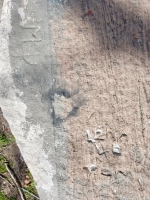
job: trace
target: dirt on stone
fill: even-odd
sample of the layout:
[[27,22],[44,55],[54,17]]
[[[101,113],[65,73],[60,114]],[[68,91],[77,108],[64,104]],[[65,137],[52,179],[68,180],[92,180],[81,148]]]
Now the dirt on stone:
[[[65,1],[66,5],[63,8],[63,18],[62,16],[50,21],[57,59],[61,67],[57,73],[57,79],[64,83],[64,88],[68,91],[72,88],[71,99],[75,94],[79,99],[83,99],[83,104],[78,104],[77,114],[66,119],[65,125],[68,131],[69,148],[68,171],[69,176],[68,180],[68,184],[70,188],[68,196],[74,199],[90,200],[109,199],[150,199],[149,189],[150,183],[149,179],[150,159],[149,137],[150,111],[149,101],[150,79],[149,71],[150,57],[150,5],[148,0],[139,1],[131,0],[126,1],[122,0],[85,0],[81,1]],[[53,5],[55,11],[59,10],[60,5]],[[86,14],[88,10],[92,10],[92,15]],[[93,165],[97,167],[95,170],[91,170]],[[78,95],[76,88],[81,92]],[[90,134],[90,137],[87,136],[87,130]],[[99,135],[99,140],[94,137]],[[101,133],[105,139],[101,139]],[[105,173],[101,170],[105,169]]]

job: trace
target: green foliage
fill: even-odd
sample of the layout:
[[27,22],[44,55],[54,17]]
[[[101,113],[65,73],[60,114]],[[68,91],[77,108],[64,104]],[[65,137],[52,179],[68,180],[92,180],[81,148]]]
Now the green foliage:
[[4,156],[0,156],[0,173],[5,173],[7,171],[4,163],[5,163],[6,160]]
[[12,169],[14,164],[12,160],[9,161],[9,165]]
[[8,200],[8,199],[3,192],[4,191],[0,191],[0,200]]
[[[13,135],[6,136],[1,134],[0,132],[0,149],[11,144],[11,143],[15,142],[15,137],[14,139]],[[6,160],[5,157],[1,155],[0,158],[0,173],[5,173],[7,171],[4,163],[5,163]],[[13,166],[13,162],[11,160],[10,165],[11,166]]]
[[[38,196],[38,195],[35,185],[33,178],[30,172],[28,170],[27,174],[29,177],[31,181],[31,182],[25,189],[30,192],[37,196]],[[33,198],[30,194],[26,193],[25,194],[25,195],[27,199],[28,200],[33,199]]]
[[15,142],[15,138],[11,135],[10,136],[0,135],[0,148],[7,146],[14,142]]
[[16,198],[14,197],[7,198],[3,191],[0,191],[0,200],[16,200]]
[[[7,136],[3,135],[0,132],[0,149],[1,149],[6,146],[9,146],[10,144],[15,142],[15,138],[11,135]],[[31,193],[37,196],[38,196],[38,195],[35,185],[33,178],[30,172],[28,170],[27,175],[28,175],[31,182],[29,182],[31,183],[27,185],[25,189]],[[0,155],[0,174],[2,174],[6,172],[7,172],[7,170],[5,164],[6,160],[4,156]],[[0,191],[0,200],[16,200],[16,198],[15,197],[11,197],[9,198],[5,195],[3,191]],[[28,193],[24,193],[26,197],[27,200],[32,200],[35,198],[33,197],[29,194]],[[13,162],[11,161],[9,161],[9,164],[12,168],[13,166]],[[10,178],[8,175],[7,179],[9,180]]]
[[16,198],[14,197],[10,197],[9,200],[16,200]]
[[27,187],[26,189],[30,192],[34,193],[35,191],[36,193],[35,186],[34,182],[31,182]]

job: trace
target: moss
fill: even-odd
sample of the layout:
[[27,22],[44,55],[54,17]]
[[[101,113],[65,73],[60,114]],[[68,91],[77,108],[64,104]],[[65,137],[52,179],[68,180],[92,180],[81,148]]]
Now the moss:
[[0,200],[16,200],[16,198],[14,197],[7,198],[7,197],[2,190],[1,192],[0,190]]
[[5,163],[6,160],[4,156],[0,156],[0,173],[3,173],[7,172],[6,168],[4,163]]
[[14,161],[10,160],[9,164],[12,169],[14,164],[13,162]]
[[[14,139],[13,135],[6,136],[1,134],[0,132],[0,149],[1,149],[6,146],[10,145],[11,143],[15,142],[15,137]],[[4,156],[1,155],[0,158],[0,173],[5,173],[7,171],[4,163],[5,163],[6,160]],[[10,164],[11,168],[13,166],[13,162],[11,160]]]
[[5,195],[2,190],[1,192],[0,190],[0,200],[9,200]]
[[14,142],[15,142],[15,138],[11,135],[10,136],[0,135],[0,148],[7,146]]

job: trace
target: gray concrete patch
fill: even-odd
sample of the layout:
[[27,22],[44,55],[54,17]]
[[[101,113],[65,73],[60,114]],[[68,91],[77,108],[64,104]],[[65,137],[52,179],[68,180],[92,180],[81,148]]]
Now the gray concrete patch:
[[[63,125],[53,127],[53,120],[51,116],[51,106],[49,98],[45,98],[54,84],[53,79],[55,78],[52,72],[53,63],[57,64],[52,51],[52,44],[48,24],[47,1],[21,1],[16,0],[11,2],[5,1],[4,9],[11,10],[11,23],[12,29],[7,29],[6,34],[2,29],[6,27],[6,23],[10,23],[10,18],[6,16],[8,14],[4,12],[4,24],[1,24],[1,41],[3,54],[2,65],[0,78],[2,83],[0,89],[1,99],[1,105],[5,116],[9,122],[12,131],[16,138],[19,147],[35,180],[40,198],[41,199],[46,200],[58,199],[58,192],[59,194],[59,199],[65,198],[65,187],[64,183],[67,179],[66,168],[67,149],[66,132]],[[55,105],[55,109],[57,109],[57,105]]]

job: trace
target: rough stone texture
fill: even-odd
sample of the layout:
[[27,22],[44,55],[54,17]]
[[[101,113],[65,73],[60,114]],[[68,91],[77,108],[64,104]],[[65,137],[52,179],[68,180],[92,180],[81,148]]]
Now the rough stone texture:
[[[150,167],[150,149],[149,145],[150,139],[149,129],[150,123],[150,95],[149,91],[150,83],[149,69],[150,49],[150,5],[148,0],[81,0],[21,0],[5,0],[0,31],[1,35],[0,76],[1,81],[0,92],[0,102],[6,118],[9,122],[11,129],[15,136],[22,153],[37,184],[37,188],[41,199],[90,200],[108,199],[121,200],[146,200],[150,199],[149,189],[150,185],[149,173]],[[95,132],[100,125],[104,139],[95,139]],[[121,148],[121,154],[113,154],[113,147],[117,143]],[[100,171],[105,168],[110,170],[112,176],[105,176]],[[87,140],[87,129],[90,133],[92,141]],[[86,14],[90,8],[94,14]],[[9,12],[11,6],[11,20]],[[95,166],[94,171],[91,166]],[[9,26],[11,22],[11,30]]]
[[3,1],[4,0],[0,0],[0,17],[2,13]]

